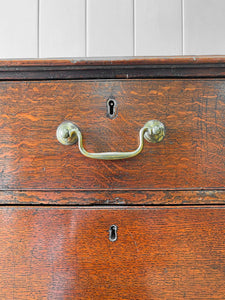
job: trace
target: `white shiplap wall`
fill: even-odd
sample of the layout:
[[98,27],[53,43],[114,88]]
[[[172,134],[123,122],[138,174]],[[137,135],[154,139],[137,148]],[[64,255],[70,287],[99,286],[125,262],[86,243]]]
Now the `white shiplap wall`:
[[0,0],[0,58],[42,58],[65,57],[82,57],[127,56],[141,56],[225,54],[225,41],[223,37],[225,32],[225,20],[224,16],[225,6],[225,0],[18,0]]

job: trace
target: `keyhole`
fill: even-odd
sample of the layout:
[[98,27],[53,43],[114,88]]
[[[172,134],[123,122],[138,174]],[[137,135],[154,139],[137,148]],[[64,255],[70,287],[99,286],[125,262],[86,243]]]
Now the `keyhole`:
[[115,100],[110,98],[109,100],[108,98],[107,105],[107,116],[111,119],[113,119],[116,115],[116,106],[117,108],[116,102]]
[[118,227],[115,225],[111,225],[109,231],[109,239],[111,242],[115,242],[117,239],[117,231]]
[[111,100],[109,102],[109,114],[112,115],[114,114],[114,102],[115,101]]

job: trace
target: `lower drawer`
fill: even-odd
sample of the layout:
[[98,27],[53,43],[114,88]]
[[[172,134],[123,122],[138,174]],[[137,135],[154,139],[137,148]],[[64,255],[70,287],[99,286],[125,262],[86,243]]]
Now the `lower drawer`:
[[[54,300],[61,299],[173,299],[224,299],[225,291],[225,211],[224,207],[206,207],[140,208],[136,207],[128,208],[84,208],[80,209],[59,207],[0,207],[0,299],[50,299]],[[117,226],[117,240],[113,242],[109,240],[109,228],[113,225]]]

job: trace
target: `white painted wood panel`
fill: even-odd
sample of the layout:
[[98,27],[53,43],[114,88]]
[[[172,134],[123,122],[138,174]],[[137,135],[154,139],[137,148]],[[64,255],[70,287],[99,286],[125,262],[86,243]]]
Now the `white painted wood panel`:
[[0,58],[28,58],[75,57],[134,56],[145,56],[192,55],[214,55],[218,54],[225,55],[225,41],[223,37],[225,32],[225,20],[224,16],[225,6],[225,0],[18,0],[0,0]]
[[182,4],[181,0],[135,0],[135,48],[135,54],[139,56],[146,56],[151,55],[155,56],[170,55],[182,55]]
[[133,0],[87,0],[87,56],[133,56]]
[[12,0],[0,0],[0,58],[37,58],[37,43],[38,21],[38,0],[22,0],[18,1]]
[[40,28],[39,32],[40,36],[39,43],[40,53],[40,57],[44,58],[49,57],[66,57],[85,56],[85,0],[40,0],[40,14],[39,18],[40,22]]
[[224,15],[225,11],[225,0],[184,0],[184,54],[189,55],[196,55],[225,54],[225,19]]

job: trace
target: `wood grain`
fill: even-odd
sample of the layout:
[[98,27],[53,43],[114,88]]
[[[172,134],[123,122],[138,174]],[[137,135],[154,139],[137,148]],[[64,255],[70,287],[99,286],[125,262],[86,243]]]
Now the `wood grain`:
[[[74,81],[32,82],[1,82],[0,87],[0,138],[1,142],[0,157],[0,190],[53,189],[86,189],[90,190],[107,189],[115,190],[128,189],[202,189],[224,189],[225,175],[225,127],[224,123],[225,105],[224,99],[225,89],[225,80],[200,80],[136,80],[88,81],[84,82]],[[145,142],[144,148],[141,154],[129,160],[113,161],[105,161],[89,159],[82,156],[76,146],[63,146],[56,140],[56,128],[63,120],[70,120],[77,124],[83,134],[86,149],[93,152],[116,151],[131,151],[137,147],[139,130],[149,119],[158,119],[165,124],[167,132],[164,141],[158,144],[150,144]],[[113,120],[106,117],[106,101],[112,95],[118,103],[118,117]]]
[[95,59],[87,58],[60,60],[53,59],[39,60],[0,60],[0,80],[42,80],[47,79],[51,80],[55,79],[77,79],[81,80],[90,79],[113,79],[118,78],[122,79],[135,78],[178,78],[221,77],[225,78],[225,56],[178,56],[174,57],[140,57],[130,58],[124,57],[118,58],[114,58]]
[[[225,289],[224,283],[225,277],[225,251],[224,230],[225,214],[224,208],[215,207],[207,208],[159,208],[155,209],[135,208],[107,208],[97,209],[91,208],[77,209],[55,208],[22,208],[13,207],[0,209],[0,299],[7,299],[111,299],[172,299],[224,299]],[[118,239],[115,243],[109,241],[109,227],[114,224],[118,225]]]
[[[0,81],[0,299],[52,299],[56,300],[67,299],[133,299],[137,300],[162,299],[225,299],[225,228],[225,185],[225,79],[180,79],[184,77],[216,77],[225,76],[225,57],[201,58],[186,58],[88,61],[77,60],[55,61],[0,61],[0,80],[12,79],[16,81]],[[122,161],[99,161],[86,158],[79,153],[77,146],[63,146],[56,140],[56,128],[63,120],[70,120],[78,125],[84,137],[84,143],[87,150],[95,152],[108,151],[130,151],[137,147],[139,130],[149,119],[158,119],[166,125],[166,137],[162,143],[153,145],[145,142],[143,152],[135,158]],[[112,120],[106,117],[106,101],[113,96],[118,103],[118,117]],[[109,229],[111,225],[118,225],[118,241],[109,242]],[[174,79],[150,79],[152,77],[162,77],[165,75]],[[51,80],[56,78],[61,79],[79,78],[83,80]],[[149,79],[129,80],[131,76]],[[39,78],[43,81],[28,81]],[[116,80],[119,76],[127,80]]]
[[152,66],[167,65],[173,67],[177,65],[196,65],[196,67],[203,65],[207,68],[211,65],[216,65],[221,68],[225,62],[225,55],[189,55],[191,56],[185,55],[187,56],[152,56],[122,57],[112,57],[96,58],[86,57],[84,58],[80,57],[65,59],[58,59],[54,58],[50,59],[24,59],[20,60],[12,59],[0,59],[0,67],[6,70],[12,68],[17,67],[17,68],[29,66],[38,67],[54,67],[56,68],[60,66],[64,67],[69,66],[84,66],[88,67],[93,66],[118,66],[120,65],[126,67],[133,65],[139,66],[143,66],[152,65]]
[[135,205],[188,205],[225,204],[225,190],[149,190],[75,190],[58,190],[54,191],[44,190],[27,190],[23,191],[9,190],[0,191],[0,205],[14,205],[12,204],[21,205],[69,205],[67,206],[76,205],[118,205],[116,206],[126,205],[130,206]]

